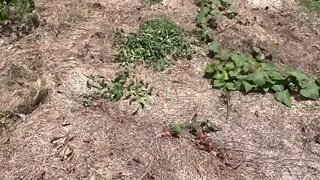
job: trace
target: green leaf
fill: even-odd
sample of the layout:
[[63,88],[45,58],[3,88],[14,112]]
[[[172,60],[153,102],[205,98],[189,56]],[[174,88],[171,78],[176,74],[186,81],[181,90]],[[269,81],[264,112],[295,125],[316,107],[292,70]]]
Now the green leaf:
[[181,125],[177,123],[174,123],[171,127],[171,131],[173,135],[178,137],[180,135],[182,131]]
[[254,88],[256,88],[256,85],[253,85],[246,81],[243,81],[242,84],[244,86],[245,92],[249,92],[250,91]]
[[262,70],[267,71],[272,71],[272,72],[278,69],[277,68],[273,63],[261,63],[261,66]]
[[225,69],[228,70],[232,70],[236,67],[235,66],[233,62],[227,62],[225,65]]
[[235,89],[234,83],[230,82],[229,82],[225,84],[224,87],[226,90],[236,90],[236,87]]
[[273,71],[269,73],[269,77],[270,76],[272,80],[281,81],[281,80],[285,80],[285,79],[284,75],[277,71]]
[[229,79],[228,74],[225,70],[221,70],[223,71],[218,72],[220,71],[216,71],[214,75],[213,76],[214,79],[225,81]]
[[300,90],[300,94],[305,97],[308,98],[315,100],[318,100],[319,98],[319,89],[318,85],[314,82],[312,83],[308,83],[310,84],[306,85],[306,88]]
[[218,41],[214,41],[214,43],[213,41],[209,47],[209,51],[216,53],[219,53],[221,50],[221,46],[219,42]]
[[196,23],[199,24],[205,24],[207,21],[207,15],[210,11],[210,8],[206,6],[203,6],[200,11],[196,16]]
[[219,19],[221,15],[221,12],[217,9],[212,9],[210,12],[210,13],[215,19]]
[[205,73],[211,74],[215,72],[215,68],[210,64],[206,66],[205,69]]
[[265,93],[269,92],[270,88],[269,87],[266,87],[262,88]]
[[289,90],[283,90],[285,91],[276,92],[275,94],[275,98],[279,101],[286,105],[286,106],[291,107],[292,105],[291,98],[291,94],[290,96]]
[[279,92],[284,91],[284,86],[280,84],[281,85],[276,84],[275,85],[274,84],[272,88],[275,92]]
[[238,77],[240,75],[241,69],[239,68],[237,68],[231,71],[229,71],[229,75],[232,77]]
[[257,71],[251,74],[247,77],[247,80],[253,81],[257,86],[263,86],[265,83],[266,82],[265,77],[265,73],[262,71]]
[[242,54],[234,53],[231,55],[231,59],[232,59],[236,66],[237,67],[243,67],[246,61],[246,56]]
[[219,88],[224,86],[225,83],[223,82],[220,81],[222,80],[214,80],[212,86],[213,84],[213,87]]
[[237,90],[240,90],[242,83],[240,81],[236,81],[234,84],[234,88]]

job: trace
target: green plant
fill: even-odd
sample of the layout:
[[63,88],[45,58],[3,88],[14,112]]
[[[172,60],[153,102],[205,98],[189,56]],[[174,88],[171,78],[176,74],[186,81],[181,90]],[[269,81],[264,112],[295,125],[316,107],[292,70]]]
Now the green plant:
[[265,61],[265,55],[262,55],[260,51],[255,50],[259,52],[257,56],[248,55],[241,53],[229,53],[223,50],[218,42],[214,42],[210,45],[209,50],[214,55],[214,61],[206,66],[205,73],[205,77],[212,79],[212,87],[224,89],[228,91],[239,90],[246,92],[263,92],[265,93],[270,92],[275,94],[275,98],[279,101],[290,107],[292,105],[291,98],[292,95],[299,94],[303,97],[309,99],[318,100],[320,87],[316,82],[316,80],[311,78],[300,72],[292,68],[281,68],[276,66],[272,63]]
[[[114,101],[118,101],[122,99],[130,99],[130,106],[134,102],[138,103],[142,109],[146,106],[145,105],[149,100],[149,98],[152,94],[153,88],[143,81],[131,80],[129,78],[129,73],[126,71],[121,71],[116,73],[116,77],[109,83],[102,77],[96,77],[90,76],[87,82],[87,87],[91,89],[93,87],[96,91],[94,95],[93,94],[94,98],[101,98],[108,99]],[[90,98],[86,98],[83,102],[85,106],[89,106],[92,102],[92,97]]]
[[171,129],[170,129],[173,136],[178,137],[179,137],[182,132],[182,128],[180,124],[175,122],[175,124],[174,122],[171,126]]
[[208,39],[212,39],[213,34],[212,30],[217,28],[218,23],[223,15],[229,18],[234,18],[237,14],[236,12],[230,11],[230,7],[232,3],[232,0],[196,0],[197,4],[200,8],[200,10],[196,16],[196,20],[197,26],[198,26],[203,29],[203,33]]
[[300,0],[304,6],[305,5],[309,10],[320,13],[320,0]]
[[133,102],[137,102],[140,106],[140,107],[144,108],[146,103],[149,101],[149,97],[152,95],[153,87],[149,86],[149,83],[145,83],[145,82],[141,80],[140,81],[134,80],[136,81],[132,80],[131,81],[126,87],[127,92],[127,96],[126,98],[130,99],[130,104]]
[[123,39],[116,45],[117,51],[115,57],[115,61],[125,64],[133,63],[141,61],[148,66],[153,68],[157,70],[164,70],[169,64],[169,59],[172,57],[180,57],[185,56],[189,54],[190,47],[190,43],[186,40],[185,35],[181,29],[172,21],[167,18],[160,18],[147,21],[140,26],[140,30],[135,34],[130,35],[125,38],[122,34]]
[[0,21],[10,20],[10,19],[14,17],[18,17],[22,18],[27,14],[32,12],[35,8],[35,4],[33,0],[0,0]]

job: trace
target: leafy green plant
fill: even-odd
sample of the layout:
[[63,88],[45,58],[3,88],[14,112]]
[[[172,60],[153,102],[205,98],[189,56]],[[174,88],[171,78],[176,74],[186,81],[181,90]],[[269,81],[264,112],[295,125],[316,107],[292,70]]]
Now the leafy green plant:
[[34,0],[0,0],[0,21],[10,20],[10,19],[14,17],[18,17],[23,18],[26,14],[31,13],[35,9],[35,5]]
[[190,43],[186,39],[185,35],[181,29],[172,21],[167,18],[160,18],[147,21],[140,26],[140,30],[135,34],[130,35],[125,37],[121,36],[125,39],[121,41],[116,45],[117,51],[115,57],[115,61],[125,64],[133,63],[141,61],[146,65],[155,69],[156,70],[164,70],[169,64],[169,59],[173,57],[182,57],[188,55],[190,52]]
[[303,97],[308,99],[317,100],[319,99],[319,94],[320,86],[316,82],[316,80],[311,78],[300,72],[292,68],[281,68],[276,66],[272,63],[265,61],[264,55],[260,54],[259,58],[240,53],[228,53],[221,48],[218,42],[214,42],[209,46],[209,51],[214,54],[214,61],[206,66],[205,73],[205,77],[212,79],[212,84],[214,88],[221,88],[228,91],[239,90],[246,92],[261,92],[268,93],[266,92],[274,93],[276,99],[289,107],[292,105],[291,96],[298,94]]
[[212,30],[217,28],[218,23],[223,15],[229,18],[234,18],[237,14],[236,12],[230,11],[230,7],[232,3],[232,0],[196,0],[197,4],[200,8],[200,10],[196,16],[196,22],[198,27],[202,28],[204,35],[206,35],[208,39],[212,39],[213,34]]
[[[114,101],[118,101],[122,99],[130,99],[130,106],[134,102],[138,103],[142,109],[146,106],[145,105],[149,100],[149,98],[152,94],[153,88],[147,83],[143,81],[131,80],[129,78],[129,73],[126,71],[121,71],[117,73],[115,78],[109,83],[102,77],[96,77],[90,76],[87,82],[87,87],[91,89],[93,87],[96,91],[94,95],[93,94],[94,98],[101,98],[108,99]],[[87,98],[83,101],[85,106],[89,106],[92,102],[92,98]]]
[[149,97],[152,95],[153,87],[150,86],[149,83],[145,83],[144,81],[140,80],[141,81],[133,80],[126,86],[127,92],[127,97],[125,97],[130,99],[130,104],[133,102],[137,102],[140,106],[140,107],[144,108],[146,103],[149,101]]

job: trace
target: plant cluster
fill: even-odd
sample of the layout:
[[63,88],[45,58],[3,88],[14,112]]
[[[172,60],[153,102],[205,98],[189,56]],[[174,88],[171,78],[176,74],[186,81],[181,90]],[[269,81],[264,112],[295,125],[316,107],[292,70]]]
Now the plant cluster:
[[291,96],[298,94],[303,97],[308,99],[317,100],[319,99],[319,93],[320,87],[316,80],[309,77],[303,73],[291,68],[281,68],[274,65],[273,63],[265,61],[265,55],[256,48],[254,55],[248,55],[241,53],[229,53],[221,49],[219,42],[213,42],[209,48],[214,57],[214,61],[206,66],[205,72],[205,76],[212,79],[212,84],[214,88],[221,88],[229,91],[238,90],[246,92],[255,92],[274,93],[276,99],[289,107],[292,105]]
[[26,14],[31,13],[35,9],[35,5],[34,0],[0,0],[0,21],[10,20],[12,18],[16,17],[23,18]]
[[[141,80],[140,81],[129,79],[129,73],[126,71],[121,71],[117,73],[115,78],[109,83],[102,77],[96,77],[90,76],[87,82],[87,87],[91,89],[93,88],[96,90],[94,98],[102,98],[114,101],[118,101],[122,99],[130,99],[130,106],[133,102],[137,102],[141,108],[144,108],[146,103],[148,102],[151,95],[152,95],[153,87],[149,86],[149,84]],[[90,106],[90,99],[84,101],[84,106]]]
[[200,6],[200,10],[196,16],[196,20],[197,26],[199,26],[204,31],[204,35],[211,39],[213,34],[212,30],[217,28],[218,24],[218,23],[223,15],[229,18],[234,18],[237,14],[237,13],[230,10],[230,7],[232,3],[232,0],[197,0],[197,5]]
[[140,26],[140,30],[135,34],[127,36],[123,36],[124,40],[120,41],[120,44],[116,45],[117,51],[114,59],[118,62],[125,64],[133,63],[142,61],[144,64],[157,70],[163,70],[169,66],[169,59],[172,58],[185,56],[189,54],[190,47],[190,43],[186,40],[184,32],[173,22],[166,18],[160,18],[147,21]]

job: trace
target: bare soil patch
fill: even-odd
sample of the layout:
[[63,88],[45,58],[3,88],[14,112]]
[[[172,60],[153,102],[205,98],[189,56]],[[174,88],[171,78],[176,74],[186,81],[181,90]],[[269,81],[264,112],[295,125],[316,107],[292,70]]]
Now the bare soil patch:
[[[228,111],[221,91],[212,89],[210,83],[202,77],[204,68],[209,59],[202,50],[190,60],[182,59],[175,60],[169,69],[162,72],[155,72],[144,67],[136,67],[135,72],[136,76],[151,83],[155,90],[153,102],[136,115],[131,115],[135,108],[130,106],[128,101],[113,102],[102,101],[99,107],[85,108],[82,104],[82,95],[88,93],[86,75],[101,75],[109,79],[113,78],[118,66],[112,59],[112,45],[116,29],[121,28],[128,33],[136,31],[144,20],[162,15],[170,16],[179,26],[190,32],[196,29],[194,19],[198,8],[193,1],[175,0],[166,0],[161,4],[151,6],[144,4],[137,0],[109,1],[73,0],[69,1],[55,0],[51,2],[40,0],[35,3],[43,9],[38,15],[47,23],[36,29],[30,34],[11,44],[5,44],[1,47],[0,56],[1,82],[13,82],[12,86],[0,84],[0,113],[5,108],[23,115],[23,120],[6,137],[0,145],[0,179],[136,179],[140,180],[167,179],[187,180],[202,179],[316,179],[320,176],[320,146],[319,142],[320,122],[320,101],[295,101],[293,108],[287,108],[269,95],[254,94],[244,95],[238,92],[231,92],[230,107]],[[250,51],[252,44],[272,53],[272,61],[281,65],[291,65],[305,72],[315,75],[320,71],[319,62],[319,20],[302,13],[299,5],[295,3],[268,9],[260,6],[251,6],[248,1],[242,0],[233,5],[241,15],[237,19],[223,21],[215,34],[223,46],[231,50]],[[222,130],[210,134],[209,151],[200,147],[190,133],[184,131],[179,138],[163,137],[159,136],[174,122],[185,124],[189,123],[196,113],[199,120],[210,121]],[[27,107],[35,102],[39,93],[46,88],[50,89],[48,98],[30,114],[18,108],[28,99]],[[14,91],[21,91],[20,96]],[[15,74],[11,72],[24,72]]]

